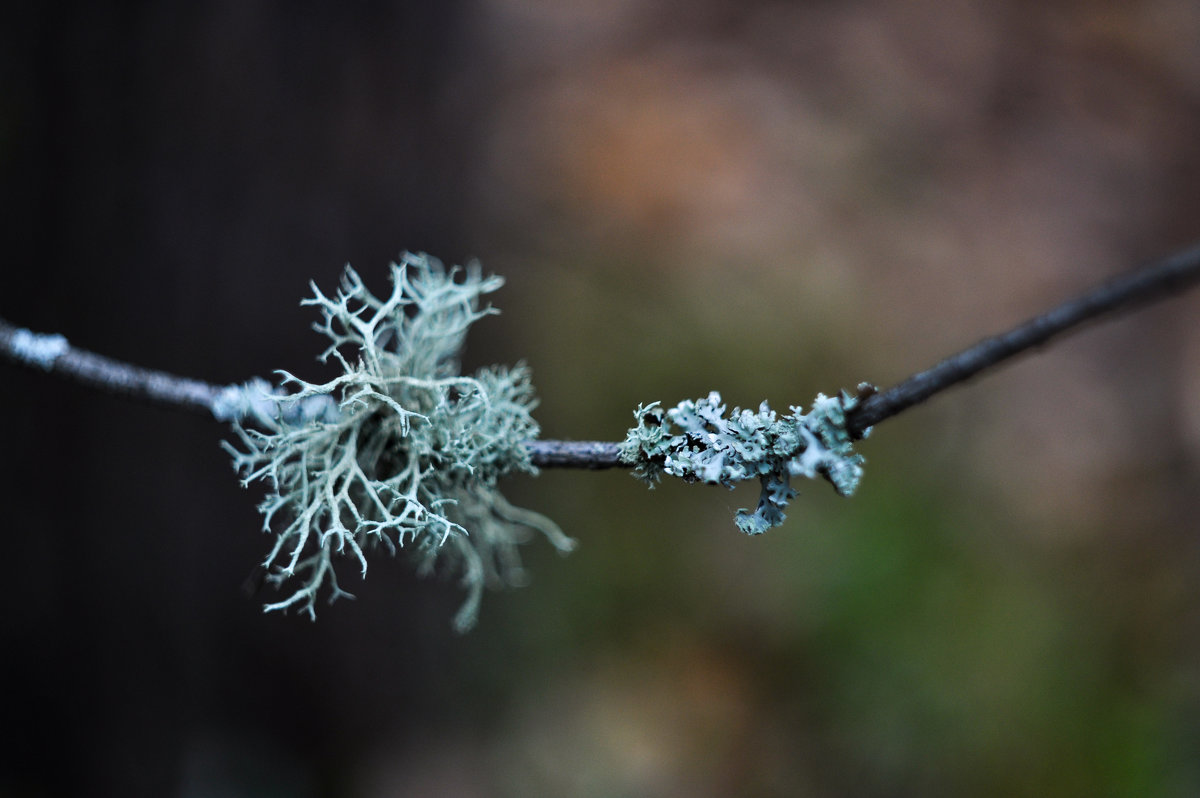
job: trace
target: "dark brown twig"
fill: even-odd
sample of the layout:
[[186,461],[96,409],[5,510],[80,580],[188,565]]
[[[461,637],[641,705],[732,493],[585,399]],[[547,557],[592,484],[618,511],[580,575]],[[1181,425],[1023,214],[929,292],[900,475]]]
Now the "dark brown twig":
[[870,397],[849,414],[848,426],[852,435],[859,438],[866,429],[911,407],[1012,357],[1105,314],[1131,310],[1141,305],[1182,292],[1200,281],[1200,245],[1141,268],[1120,275],[1027,321],[1008,332],[988,338],[887,390]]

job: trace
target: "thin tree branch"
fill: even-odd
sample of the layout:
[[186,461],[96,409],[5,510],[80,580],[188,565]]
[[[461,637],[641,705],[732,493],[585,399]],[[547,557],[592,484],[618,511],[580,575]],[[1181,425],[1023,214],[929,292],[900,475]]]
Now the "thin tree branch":
[[35,334],[19,328],[0,318],[0,356],[30,368],[42,370],[109,393],[211,415],[214,402],[222,387],[156,370],[140,367],[72,346],[62,336]]
[[[1105,314],[1132,310],[1141,305],[1182,292],[1200,281],[1200,245],[1162,260],[1120,275],[1029,320],[1008,332],[987,338],[888,389],[869,397],[848,414],[847,428],[857,439],[869,428],[991,367]],[[533,463],[538,466],[602,469],[621,466],[617,456],[619,443],[538,441],[530,444]]]
[[872,396],[848,414],[847,426],[852,435],[859,438],[865,430],[944,390],[973,377],[986,369],[1107,313],[1128,311],[1144,304],[1182,292],[1200,281],[1200,245],[1146,266],[1120,275],[1027,321],[1008,332],[990,337],[881,393]]
[[581,441],[537,440],[527,442],[533,465],[542,468],[577,468],[599,470],[617,467],[628,467],[617,459],[619,444],[613,442]]
[[[869,397],[848,414],[847,427],[856,438],[868,428],[1021,353],[1106,314],[1126,311],[1183,291],[1200,282],[1200,245],[1134,271],[1130,271],[1063,303],[1005,333],[990,337],[881,393]],[[150,369],[142,368],[74,347],[60,336],[34,334],[0,319],[0,356],[30,368],[44,370],[100,390],[211,415],[223,387]],[[538,467],[604,469],[622,466],[618,458],[618,442],[540,440],[527,442],[533,464]]]
[[[31,369],[44,371],[105,392],[213,416],[214,404],[224,387],[126,363],[70,345],[62,336],[31,333],[0,318],[0,356]],[[605,469],[619,466],[616,443],[539,440],[527,443],[533,464],[539,467]]]

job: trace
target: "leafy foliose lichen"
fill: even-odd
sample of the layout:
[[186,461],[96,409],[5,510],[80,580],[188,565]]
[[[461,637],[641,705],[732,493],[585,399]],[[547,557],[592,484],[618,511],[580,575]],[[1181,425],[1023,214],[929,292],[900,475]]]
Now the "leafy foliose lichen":
[[280,588],[294,578],[297,585],[288,597],[264,607],[268,611],[298,607],[314,618],[317,595],[327,587],[330,601],[347,594],[339,584],[334,562],[341,556],[352,557],[365,576],[368,553],[376,549],[413,551],[423,574],[445,565],[458,574],[469,594],[454,623],[462,631],[474,625],[484,585],[517,584],[523,577],[517,546],[537,530],[564,553],[574,545],[549,518],[509,504],[497,488],[497,479],[513,471],[534,472],[525,443],[540,432],[530,413],[536,403],[526,366],[492,366],[468,376],[460,374],[460,355],[469,326],[495,310],[479,301],[503,283],[498,276],[483,277],[478,265],[448,270],[430,256],[406,254],[391,269],[392,293],[385,298],[374,297],[354,270],[347,266],[339,292],[328,298],[313,284],[314,297],[301,303],[319,308],[323,319],[313,327],[332,341],[319,359],[337,361],[344,373],[327,383],[313,384],[281,371],[283,384],[297,387],[290,395],[260,380],[225,391],[214,411],[232,421],[241,447],[225,444],[245,485],[256,480],[266,481],[268,494],[260,506],[264,531],[277,530],[275,543],[263,563],[271,582]]
[[853,439],[846,427],[846,413],[858,404],[858,398],[843,391],[835,398],[819,394],[808,414],[793,406],[790,414],[779,418],[764,401],[757,412],[736,407],[728,414],[719,394],[713,391],[704,399],[684,401],[667,411],[657,402],[640,407],[634,414],[638,425],[630,430],[620,449],[621,461],[634,467],[634,475],[653,486],[664,473],[684,479],[733,487],[737,482],[758,477],[762,490],[756,510],[740,509],[734,519],[741,531],[755,536],[785,521],[784,509],[796,493],[788,484],[792,476],[825,477],[841,495],[852,495],[862,476],[863,457],[853,452]]

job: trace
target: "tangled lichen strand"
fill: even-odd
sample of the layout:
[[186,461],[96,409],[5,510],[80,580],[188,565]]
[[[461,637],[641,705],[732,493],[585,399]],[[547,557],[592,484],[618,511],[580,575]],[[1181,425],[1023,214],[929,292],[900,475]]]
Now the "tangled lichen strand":
[[858,404],[858,398],[842,391],[836,398],[819,394],[809,414],[790,406],[791,413],[781,418],[763,402],[757,412],[735,408],[727,417],[719,393],[713,392],[703,399],[684,401],[667,411],[657,402],[634,411],[638,426],[630,429],[620,449],[621,460],[634,467],[634,475],[653,486],[664,473],[684,479],[732,487],[739,481],[758,478],[762,488],[756,510],[739,509],[734,519],[738,527],[747,534],[757,535],[785,521],[784,509],[797,492],[789,486],[791,476],[826,477],[841,495],[852,495],[861,478],[863,458],[853,452],[852,438],[846,428],[846,413]]
[[268,611],[299,607],[315,618],[316,597],[327,585],[330,601],[347,594],[339,585],[333,562],[340,556],[352,556],[365,576],[368,553],[381,546],[393,554],[402,548],[415,552],[422,574],[443,565],[460,575],[468,596],[454,622],[461,631],[473,626],[484,585],[517,584],[523,579],[517,546],[538,530],[564,553],[574,545],[549,518],[510,505],[495,486],[500,477],[513,471],[535,472],[523,442],[538,437],[538,427],[530,414],[536,403],[527,367],[488,367],[470,376],[461,376],[459,358],[469,326],[494,310],[481,306],[481,297],[502,285],[501,277],[484,277],[477,266],[448,270],[430,256],[405,254],[391,269],[392,295],[381,299],[371,294],[355,271],[347,266],[339,292],[328,298],[313,284],[314,297],[302,303],[319,307],[323,319],[313,327],[332,341],[320,358],[339,362],[344,374],[324,384],[312,384],[283,371],[283,384],[298,388],[288,396],[259,382],[244,387],[241,396],[227,397],[234,426],[242,448],[227,445],[244,485],[263,479],[269,491],[260,506],[265,532],[281,517],[275,543],[264,562],[270,582],[280,587],[295,578],[300,584],[288,597],[264,607]]

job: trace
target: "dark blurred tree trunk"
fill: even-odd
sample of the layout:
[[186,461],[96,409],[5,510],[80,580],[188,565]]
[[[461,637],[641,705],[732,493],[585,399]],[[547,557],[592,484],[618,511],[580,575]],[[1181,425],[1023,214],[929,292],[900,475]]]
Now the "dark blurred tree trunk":
[[[336,275],[347,260],[380,268],[404,246],[458,255],[460,190],[470,158],[472,98],[445,95],[459,63],[460,2],[326,4],[251,2],[192,6],[167,4],[26,3],[8,11],[0,42],[0,207],[5,258],[2,312],[19,325],[60,330],[78,344],[218,381],[241,379],[286,364],[309,368],[317,345],[297,304],[311,276]],[[208,766],[198,760],[196,734],[242,729],[247,739],[283,740],[301,758],[297,786],[320,771],[339,728],[385,718],[380,705],[420,705],[413,657],[395,647],[429,620],[397,610],[407,591],[380,577],[393,599],[378,602],[376,621],[395,629],[395,638],[371,642],[362,630],[372,610],[360,602],[358,623],[260,625],[257,606],[239,596],[238,587],[267,546],[252,510],[254,497],[239,491],[216,444],[221,428],[107,400],[27,375],[5,373],[0,410],[8,420],[0,448],[23,455],[2,467],[9,572],[3,676],[8,688],[1,712],[14,736],[0,763],[0,788],[49,794],[171,795]],[[357,679],[345,679],[342,670],[363,664]]]

